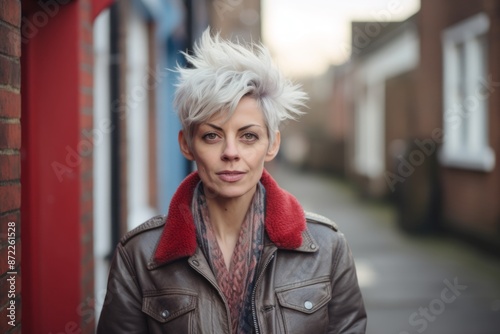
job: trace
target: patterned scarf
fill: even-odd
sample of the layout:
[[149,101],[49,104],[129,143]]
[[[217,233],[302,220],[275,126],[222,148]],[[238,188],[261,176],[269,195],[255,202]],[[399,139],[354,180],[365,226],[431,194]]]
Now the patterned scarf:
[[265,197],[265,189],[259,182],[252,201],[244,219],[230,263],[230,269],[226,267],[223,255],[215,236],[214,231],[209,219],[209,213],[201,181],[193,195],[192,210],[197,232],[197,242],[208,261],[217,280],[218,285],[225,297],[229,307],[232,325],[232,334],[239,334],[253,333],[253,322],[251,296],[255,281],[255,270],[260,258],[263,249],[264,227]]

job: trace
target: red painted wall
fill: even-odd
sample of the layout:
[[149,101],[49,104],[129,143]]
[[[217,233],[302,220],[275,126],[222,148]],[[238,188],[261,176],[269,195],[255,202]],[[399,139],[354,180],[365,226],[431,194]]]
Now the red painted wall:
[[23,39],[22,74],[22,197],[21,216],[23,223],[23,314],[23,333],[92,333],[94,324],[92,304],[93,282],[92,235],[92,143],[82,137],[82,130],[92,130],[92,31],[90,5],[88,0],[66,1],[52,2],[52,11],[34,5],[29,1],[23,2],[23,25],[21,30]]

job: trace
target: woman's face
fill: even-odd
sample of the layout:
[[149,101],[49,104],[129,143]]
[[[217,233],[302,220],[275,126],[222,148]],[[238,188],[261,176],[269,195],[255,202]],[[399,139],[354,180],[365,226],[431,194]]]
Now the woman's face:
[[262,174],[265,162],[272,160],[278,152],[280,140],[279,131],[274,142],[270,147],[263,113],[256,100],[250,97],[242,97],[232,116],[228,120],[224,114],[216,114],[206,122],[199,125],[193,134],[191,147],[189,147],[181,130],[179,134],[179,141],[183,155],[188,159],[196,161],[199,175],[204,185],[205,192],[209,191],[211,195],[227,198],[235,198],[243,196],[253,196],[258,182]]

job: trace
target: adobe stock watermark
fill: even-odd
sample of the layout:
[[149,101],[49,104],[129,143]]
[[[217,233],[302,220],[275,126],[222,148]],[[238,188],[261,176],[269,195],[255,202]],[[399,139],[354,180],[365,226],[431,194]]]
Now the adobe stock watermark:
[[[63,182],[64,178],[73,178],[74,169],[81,165],[83,158],[90,156],[93,152],[94,147],[99,146],[104,140],[105,136],[111,133],[115,129],[110,118],[105,118],[98,123],[92,130],[82,130],[82,137],[74,148],[68,145],[64,148],[66,152],[64,161],[53,161],[51,164],[52,169],[59,182]],[[164,80],[169,70],[158,67],[156,72],[148,68],[148,73],[144,77],[140,83],[132,88],[130,94],[123,94],[112,103],[111,113],[119,113],[119,119],[124,120],[127,116],[128,110],[135,108],[137,104],[145,100],[148,95],[148,91],[155,89]]]
[[414,143],[417,148],[413,149],[409,154],[407,158],[400,154],[396,158],[398,162],[396,170],[397,174],[390,171],[384,172],[384,177],[388,186],[393,193],[396,189],[397,183],[403,183],[415,172],[416,168],[423,164],[426,158],[435,153],[439,144],[443,143],[444,136],[443,129],[437,128],[432,131],[431,137],[423,140],[415,139]]
[[83,158],[90,156],[93,152],[94,146],[100,145],[103,141],[105,136],[114,130],[114,126],[109,118],[101,121],[98,126],[91,130],[82,130],[82,134],[83,138],[80,139],[75,149],[69,145],[66,145],[65,149],[66,153],[64,163],[59,161],[53,161],[51,164],[52,169],[56,176],[59,182],[63,182],[64,178],[74,177],[74,169],[80,166]]
[[[41,9],[37,11],[31,16],[31,20],[24,16],[23,16],[21,20],[21,42],[25,44],[31,39],[35,37],[38,34],[39,30],[46,26],[50,20],[58,14],[61,6],[65,5],[71,2],[72,0],[40,0],[36,3]],[[8,38],[12,41],[17,40],[19,37],[15,32],[10,33]]]
[[68,321],[65,325],[63,331],[55,332],[50,332],[47,334],[79,334],[83,332],[82,327],[87,325],[96,320],[96,309],[97,307],[101,308],[111,303],[115,297],[126,295],[128,290],[125,288],[135,282],[132,276],[128,275],[124,275],[120,277],[121,285],[117,284],[108,286],[107,289],[101,289],[94,297],[88,297],[79,304],[74,312],[80,317],[80,323],[76,323],[75,321]]
[[[459,284],[457,276],[455,277],[452,282],[446,278],[443,282],[445,286],[441,291],[439,297],[432,300],[429,303],[426,307],[419,307],[418,311],[412,313],[409,317],[409,325],[418,333],[422,333],[429,327],[429,323],[433,322],[446,310],[446,306],[456,301],[457,299],[468,287],[467,285]],[[407,331],[402,331],[398,334],[411,334]]]
[[399,14],[403,8],[401,0],[391,0],[387,2],[385,9],[370,12],[370,16],[375,20],[366,24],[362,30],[358,25],[354,27],[352,32],[353,36],[352,41],[352,45],[345,43],[341,44],[339,47],[344,54],[346,56],[354,54],[357,55],[361,53],[363,49],[367,47],[380,35],[383,30],[391,21],[393,17],[399,15]]
[[[415,172],[416,168],[424,163],[425,159],[435,153],[439,144],[446,142],[446,135],[442,128],[435,128],[432,132],[430,138],[422,140],[416,139],[412,142],[417,146],[405,157],[401,154],[396,156],[398,163],[395,172],[387,171],[383,174],[388,186],[393,193],[398,183],[403,183]],[[445,111],[444,116],[444,122],[447,128],[452,128],[460,126],[462,122],[470,118],[473,113],[477,112],[481,102],[487,100],[500,86],[500,82],[494,82],[491,74],[486,78],[481,79],[475,92],[464,99],[461,103],[454,106]]]

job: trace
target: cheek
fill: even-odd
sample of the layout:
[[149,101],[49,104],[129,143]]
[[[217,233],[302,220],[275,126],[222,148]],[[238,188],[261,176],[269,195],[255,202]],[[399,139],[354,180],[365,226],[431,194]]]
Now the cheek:
[[194,158],[197,163],[205,163],[205,162],[210,160],[210,159],[213,154],[210,150],[204,147],[197,147],[197,148],[194,154]]
[[264,161],[267,154],[267,145],[255,145],[257,146],[252,146],[243,152],[242,157],[247,160],[247,161],[256,163],[260,163]]
[[199,171],[208,173],[209,170],[213,168],[217,163],[219,159],[219,156],[213,152],[207,150],[205,151],[198,151],[197,153],[194,157],[197,167]]

